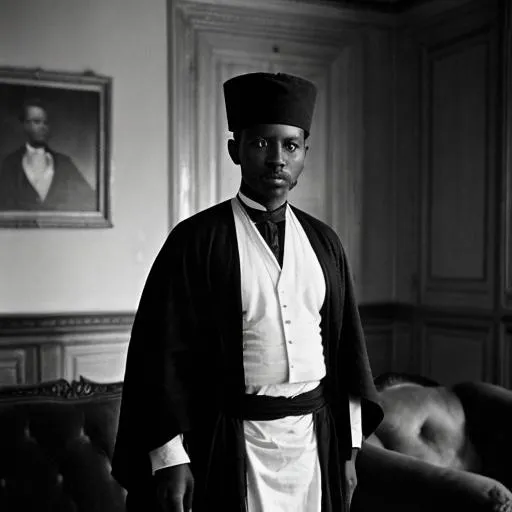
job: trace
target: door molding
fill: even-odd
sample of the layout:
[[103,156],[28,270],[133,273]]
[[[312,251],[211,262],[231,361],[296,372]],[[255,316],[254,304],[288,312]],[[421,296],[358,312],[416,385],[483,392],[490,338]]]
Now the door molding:
[[[381,13],[355,12],[311,2],[258,2],[258,10],[254,9],[254,2],[229,0],[218,2],[172,0],[170,11],[170,54],[172,58],[170,69],[171,137],[170,150],[172,198],[170,226],[218,202],[218,140],[208,121],[215,116],[215,108],[205,92],[209,86],[218,89],[225,55],[231,51],[231,58],[236,60],[236,44],[242,44],[249,39],[256,40],[269,55],[282,53],[284,60],[286,50],[302,54],[306,60],[309,54],[326,86],[328,111],[327,163],[325,221],[335,229],[347,249],[354,276],[358,278],[361,262],[361,244],[364,124],[364,101],[365,31],[360,29],[365,25],[388,26],[392,17]],[[222,90],[213,102],[223,106]]]

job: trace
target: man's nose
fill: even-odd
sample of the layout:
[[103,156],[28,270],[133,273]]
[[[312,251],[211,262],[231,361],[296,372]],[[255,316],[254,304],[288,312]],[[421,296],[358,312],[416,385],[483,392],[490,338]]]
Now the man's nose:
[[277,167],[283,167],[285,164],[284,154],[282,146],[279,144],[271,144],[269,148],[267,155],[266,162],[267,166],[274,168]]

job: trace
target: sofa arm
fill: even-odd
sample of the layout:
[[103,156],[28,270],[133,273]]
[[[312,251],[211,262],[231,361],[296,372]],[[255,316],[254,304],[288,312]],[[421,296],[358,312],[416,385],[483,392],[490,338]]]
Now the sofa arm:
[[435,466],[412,457],[366,443],[357,458],[358,490],[355,497],[354,510],[363,511],[369,510],[392,511],[398,510],[419,511],[435,511],[448,509],[481,512],[512,512],[512,493],[500,483],[487,477],[473,473]]
[[487,429],[491,432],[495,433],[497,425],[504,431],[509,432],[512,428],[512,391],[496,385],[480,382],[464,382],[453,386],[452,390],[456,393],[464,407],[466,417],[468,421],[474,424],[480,425],[482,430]]
[[507,488],[512,488],[512,476],[509,462],[512,457],[512,391],[502,387],[482,382],[464,382],[453,387],[453,391],[458,395],[464,409],[469,436],[478,453],[482,463],[482,473],[503,483]]

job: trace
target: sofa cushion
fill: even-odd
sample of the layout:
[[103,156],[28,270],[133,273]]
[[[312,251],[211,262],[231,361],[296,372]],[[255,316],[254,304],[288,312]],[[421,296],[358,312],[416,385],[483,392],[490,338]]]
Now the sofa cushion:
[[98,385],[82,380],[69,384],[64,380],[37,386],[6,389],[0,390],[0,510],[5,511],[13,510],[111,512],[124,511],[125,492],[111,476],[110,471],[118,418],[122,388],[121,384]]

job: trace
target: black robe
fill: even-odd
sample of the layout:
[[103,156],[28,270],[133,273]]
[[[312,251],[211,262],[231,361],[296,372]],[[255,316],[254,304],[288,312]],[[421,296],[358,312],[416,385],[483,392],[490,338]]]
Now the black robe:
[[[230,202],[226,201],[199,213],[180,223],[173,229],[155,261],[148,277],[134,322],[128,353],[118,433],[113,462],[113,476],[130,492],[151,483],[150,451],[164,444],[179,433],[184,433],[195,481],[193,512],[212,510],[241,511],[240,496],[244,494],[245,475],[240,475],[246,453],[237,441],[243,420],[233,420],[231,412],[245,392],[242,346],[242,317],[240,265],[234,218]],[[297,209],[293,209],[317,256],[325,276],[326,296],[321,312],[321,331],[327,373],[324,384],[337,434],[337,451],[340,460],[349,459],[351,450],[351,437],[348,394],[361,398],[363,436],[367,436],[374,431],[383,416],[374,386],[348,265],[339,239],[333,230],[320,221]]]

